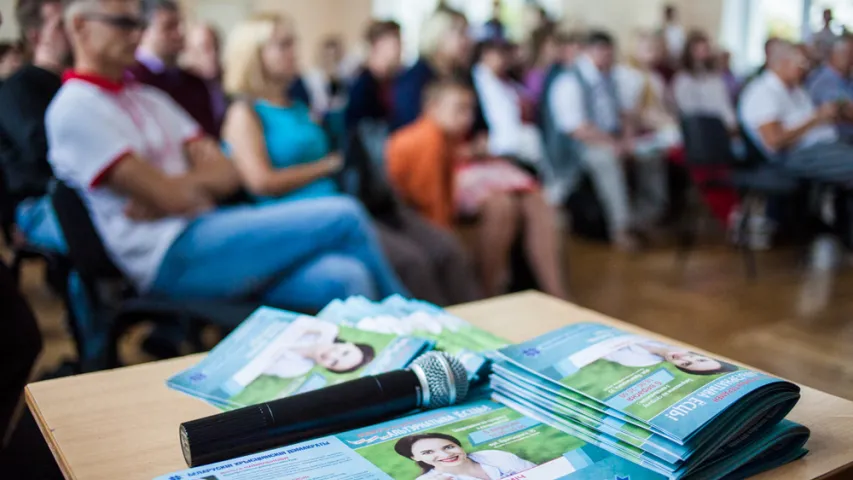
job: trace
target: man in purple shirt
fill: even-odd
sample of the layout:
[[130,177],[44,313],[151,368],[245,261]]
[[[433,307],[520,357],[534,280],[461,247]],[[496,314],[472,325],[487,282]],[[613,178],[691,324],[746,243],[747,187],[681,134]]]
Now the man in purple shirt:
[[214,104],[209,90],[204,80],[178,67],[178,58],[184,46],[183,22],[178,4],[172,0],[145,0],[143,3],[148,24],[137,51],[137,64],[131,68],[131,72],[136,80],[160,89],[167,93],[199,123],[206,133],[217,139],[220,137],[221,117],[217,117],[212,109]]

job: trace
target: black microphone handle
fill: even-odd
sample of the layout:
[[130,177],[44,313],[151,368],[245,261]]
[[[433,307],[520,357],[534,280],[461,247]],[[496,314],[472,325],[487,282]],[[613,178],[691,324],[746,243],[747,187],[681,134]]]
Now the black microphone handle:
[[184,423],[180,426],[181,444],[186,462],[191,467],[205,465],[360,427],[374,424],[418,408],[421,401],[421,385],[416,375],[409,370],[398,370],[374,376],[365,377],[324,388]]

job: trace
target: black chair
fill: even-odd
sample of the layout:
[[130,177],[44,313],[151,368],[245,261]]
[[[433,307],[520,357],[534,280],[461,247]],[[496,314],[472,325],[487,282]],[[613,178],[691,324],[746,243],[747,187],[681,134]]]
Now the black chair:
[[[800,183],[786,173],[770,164],[756,146],[750,142],[747,135],[742,135],[747,143],[747,161],[740,161],[734,155],[728,130],[718,117],[701,115],[691,115],[681,117],[681,126],[687,167],[727,167],[724,172],[706,180],[700,187],[707,189],[721,188],[737,190],[742,199],[744,212],[739,227],[740,232],[738,244],[743,254],[747,275],[753,279],[757,274],[755,254],[744,234],[751,219],[752,210],[751,206],[762,198],[794,195],[800,190]],[[698,225],[696,221],[698,216],[695,209],[687,208],[684,214],[678,258],[683,266],[686,262],[689,254],[696,241]]]
[[69,268],[68,259],[61,253],[36,246],[26,242],[22,244],[16,241],[13,233],[15,229],[15,202],[9,190],[3,170],[0,168],[0,232],[5,243],[12,252],[12,258],[10,266],[14,280],[19,283],[24,262],[31,260],[44,260],[47,264],[47,279],[49,284],[58,294],[62,295]]
[[[214,325],[230,331],[254,311],[260,304],[248,298],[245,302],[221,302],[184,299],[179,301],[139,294],[109,257],[89,215],[88,210],[77,192],[63,182],[57,181],[53,186],[51,194],[52,202],[68,245],[71,264],[82,280],[96,322],[104,326],[103,331],[108,332],[107,342],[103,356],[85,366],[86,370],[118,367],[120,363],[118,348],[120,339],[133,326],[149,321],[156,323],[174,323],[188,325],[191,332],[198,332],[203,326]],[[93,340],[78,332],[78,342],[84,343]]]

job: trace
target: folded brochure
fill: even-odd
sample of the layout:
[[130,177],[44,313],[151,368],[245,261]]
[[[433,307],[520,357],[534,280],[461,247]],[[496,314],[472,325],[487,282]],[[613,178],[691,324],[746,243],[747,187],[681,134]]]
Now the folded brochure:
[[432,342],[425,339],[366,331],[303,315],[262,306],[219,344],[198,364],[174,376],[166,382],[169,387],[202,399],[221,409],[229,410],[289,396],[339,383],[366,375],[373,375],[406,367],[415,357],[432,348]]

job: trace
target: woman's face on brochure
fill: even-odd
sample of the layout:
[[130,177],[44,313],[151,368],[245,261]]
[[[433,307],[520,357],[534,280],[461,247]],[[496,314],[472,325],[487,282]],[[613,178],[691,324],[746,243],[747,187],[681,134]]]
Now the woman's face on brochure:
[[334,343],[332,344],[320,346],[317,358],[318,363],[323,367],[333,372],[340,371],[349,371],[362,363],[364,359],[364,353],[352,343]]
[[715,359],[692,352],[684,351],[671,351],[666,354],[666,360],[676,366],[685,370],[697,372],[701,372],[720,369],[723,366]]
[[412,456],[413,460],[426,463],[439,470],[459,466],[468,460],[466,452],[458,445],[446,439],[431,438],[417,441],[412,446]]

